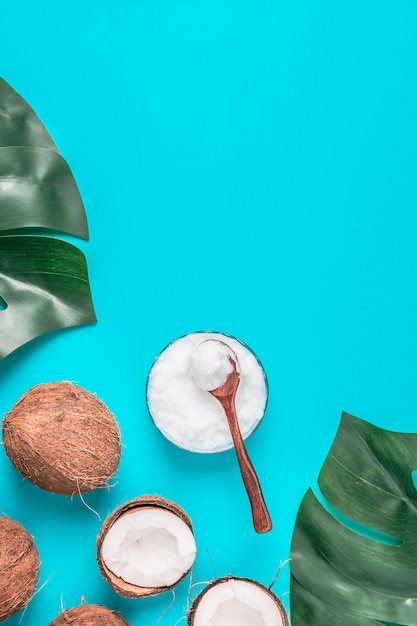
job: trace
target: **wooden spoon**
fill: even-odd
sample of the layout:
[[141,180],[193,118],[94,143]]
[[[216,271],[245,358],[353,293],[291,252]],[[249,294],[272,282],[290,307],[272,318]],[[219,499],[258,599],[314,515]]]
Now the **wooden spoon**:
[[255,531],[259,533],[264,533],[270,531],[272,527],[272,522],[264,500],[260,484],[245,447],[239,425],[235,405],[235,398],[240,380],[240,374],[237,368],[238,361],[237,357],[231,348],[224,342],[217,340],[207,340],[210,341],[217,341],[225,345],[231,353],[229,357],[233,370],[229,375],[226,381],[219,387],[208,392],[219,401],[223,409],[226,416],[233,441],[245,488],[248,495],[251,507],[254,527]]

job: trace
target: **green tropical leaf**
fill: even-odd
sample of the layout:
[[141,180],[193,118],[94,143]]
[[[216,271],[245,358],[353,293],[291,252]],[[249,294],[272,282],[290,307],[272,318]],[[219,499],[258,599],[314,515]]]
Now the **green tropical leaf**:
[[57,150],[56,146],[42,122],[30,106],[4,79],[0,78],[0,146],[34,146]]
[[59,328],[91,322],[91,313],[84,303],[89,300],[90,294],[85,257],[79,249],[67,242],[48,237],[11,235],[0,238],[0,292],[8,305],[6,309],[0,312],[1,326],[0,358],[3,358],[18,347],[40,335]]
[[417,467],[417,434],[406,434],[383,430],[344,412],[335,439],[319,475],[319,493],[309,489],[299,507],[291,545],[291,626],[374,626],[378,624],[408,626],[417,626],[417,493],[412,474]]
[[88,229],[84,206],[71,170],[42,123],[29,105],[4,80],[0,79],[0,324],[0,360],[27,342],[51,331],[96,321],[92,300],[85,257],[81,250],[66,241],[43,234],[59,232],[88,240]]
[[77,185],[66,162],[59,153],[51,150],[29,146],[0,147],[0,230],[3,231],[34,227],[60,231],[88,240],[88,228],[84,209]]

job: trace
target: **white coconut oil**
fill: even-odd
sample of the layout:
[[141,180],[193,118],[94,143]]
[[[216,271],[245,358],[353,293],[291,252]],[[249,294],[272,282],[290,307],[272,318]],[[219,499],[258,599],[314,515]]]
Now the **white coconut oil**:
[[[237,339],[224,334],[210,331],[191,333],[174,341],[165,348],[155,360],[148,375],[147,386],[147,402],[150,414],[155,424],[165,437],[178,446],[193,452],[211,453],[230,449],[233,445],[229,428],[221,404],[207,391],[221,385],[232,370],[230,359],[236,355],[240,373],[240,381],[236,396],[236,410],[243,438],[249,437],[264,416],[268,392],[265,372],[260,362],[252,351],[243,343]],[[219,344],[219,341],[229,346],[230,350]],[[218,340],[208,342],[208,338]]]
[[190,366],[190,371],[198,387],[204,390],[209,391],[219,388],[225,383],[228,377],[234,370],[232,360],[235,362],[235,366],[240,370],[235,353],[231,349],[224,341],[210,340],[207,339],[197,344],[191,351],[189,360]]

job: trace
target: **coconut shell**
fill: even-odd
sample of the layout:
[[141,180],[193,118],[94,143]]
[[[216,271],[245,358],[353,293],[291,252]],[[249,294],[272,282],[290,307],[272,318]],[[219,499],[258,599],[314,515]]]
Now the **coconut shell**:
[[187,626],[194,626],[195,622],[195,617],[199,604],[206,594],[215,587],[215,586],[231,580],[242,581],[250,583],[257,586],[269,596],[276,605],[281,618],[283,626],[289,626],[288,614],[279,598],[271,591],[271,589],[264,586],[260,583],[251,579],[232,576],[229,575],[215,580],[207,585],[202,591],[194,600],[191,605],[191,607],[187,616]]
[[149,596],[154,596],[169,590],[177,585],[180,581],[184,579],[188,572],[184,572],[184,575],[173,585],[162,587],[142,587],[127,582],[113,573],[105,564],[101,553],[102,545],[106,535],[112,525],[124,515],[131,513],[140,508],[150,508],[159,507],[177,515],[190,529],[193,532],[191,520],[182,508],[175,503],[159,496],[153,495],[145,495],[140,497],[133,499],[119,507],[110,514],[104,522],[97,539],[97,560],[100,571],[103,577],[114,591],[120,595],[127,598],[137,598]]
[[0,622],[9,618],[29,602],[33,595],[38,580],[40,564],[39,555],[32,536],[27,531],[21,524],[7,517],[0,517]]
[[102,605],[94,604],[81,604],[81,605],[65,610],[50,623],[49,626],[129,626],[128,622],[118,613],[109,609]]
[[90,392],[67,381],[39,384],[23,394],[3,420],[3,441],[7,455],[18,471],[31,482],[45,490],[59,494],[70,495],[84,493],[106,484],[116,471],[120,460],[121,448],[120,430],[114,417],[105,404]]

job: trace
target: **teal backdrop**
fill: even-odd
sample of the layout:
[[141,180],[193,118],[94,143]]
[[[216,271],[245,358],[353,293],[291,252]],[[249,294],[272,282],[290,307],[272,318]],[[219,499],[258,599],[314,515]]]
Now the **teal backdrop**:
[[[190,600],[210,579],[228,574],[253,578],[268,586],[283,565],[273,589],[289,608],[289,547],[298,506],[307,488],[314,484],[344,410],[384,428],[417,433],[417,6],[414,1],[246,0],[0,0],[0,74],[37,111],[71,168],[85,204],[90,230],[90,242],[76,242],[86,255],[98,324],[53,333],[19,349],[0,364],[0,411],[6,413],[22,393],[37,383],[66,379],[76,382],[101,397],[119,420],[124,444],[116,485],[73,499],[47,493],[20,478],[0,448],[1,511],[24,524],[34,536],[42,561],[38,592],[25,612],[9,619],[10,626],[46,626],[60,611],[84,600],[121,611],[131,626],[181,626]],[[186,332],[209,328],[237,336],[256,352],[269,376],[269,404],[262,424],[247,442],[274,524],[271,533],[256,535],[233,451],[207,456],[183,452],[165,440],[152,424],[145,403],[145,381],[153,359],[167,343]],[[95,559],[95,539],[104,518],[123,501],[151,492],[178,502],[192,518],[199,551],[192,574],[171,593],[140,600],[121,599],[100,576]]]

